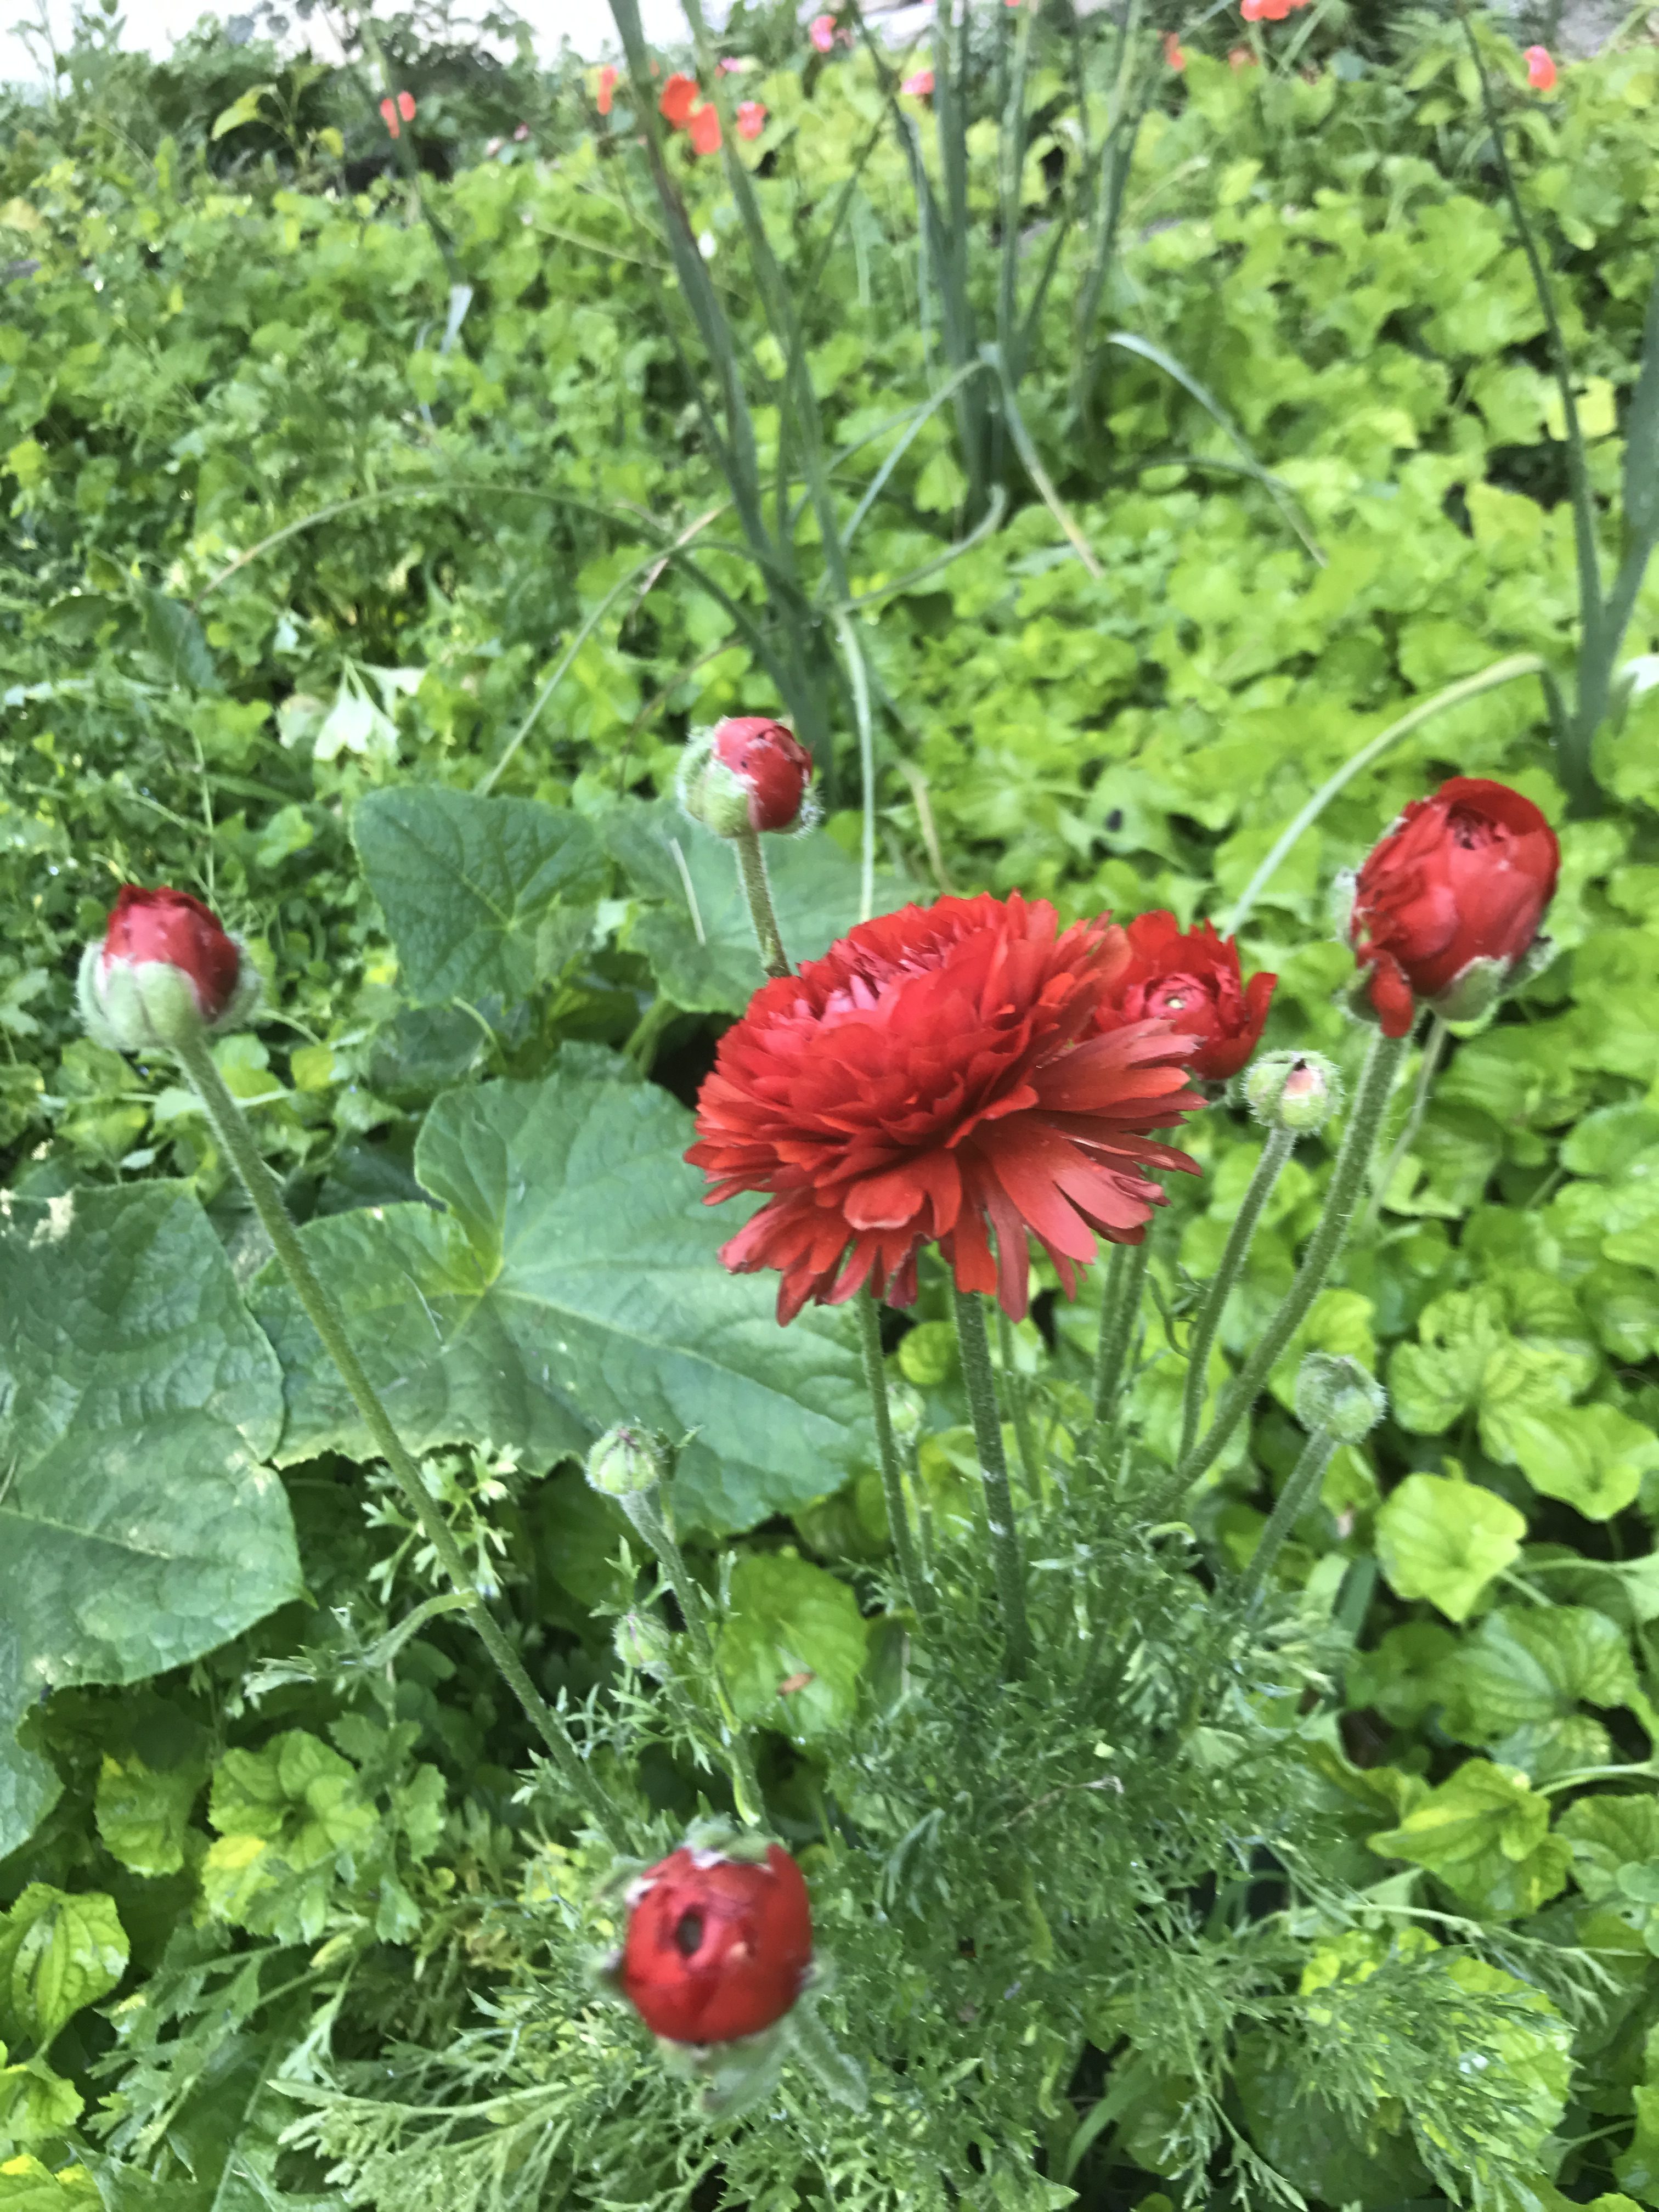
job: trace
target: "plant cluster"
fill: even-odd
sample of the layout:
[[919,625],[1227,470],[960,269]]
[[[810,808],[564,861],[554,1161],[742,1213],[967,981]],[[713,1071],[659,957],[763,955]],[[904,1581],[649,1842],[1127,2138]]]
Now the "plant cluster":
[[[1652,1536],[1659,1473],[1655,888],[1655,48],[1632,40],[1551,81],[1483,25],[1418,23],[1392,58],[1325,4],[1252,29],[1248,65],[1185,23],[1167,60],[1152,25],[987,8],[901,57],[843,10],[650,54],[626,0],[615,64],[514,74],[513,115],[457,106],[411,27],[372,26],[347,76],[191,92],[87,40],[56,100],[0,145],[0,451],[6,466],[0,884],[0,2209],[916,2205],[1659,2202]],[[686,1926],[682,1850],[743,1870],[775,1838],[810,1887],[815,1961],[799,2002],[753,2033],[660,2051],[601,1977],[613,1950],[649,2018],[672,1973],[628,1968],[631,1913],[672,1896],[674,1956],[714,1972],[750,1923]],[[929,1085],[970,1048],[985,1111],[970,1129]],[[837,1043],[864,1002],[892,1016],[875,1058]],[[827,820],[781,837],[800,799],[805,738]],[[1017,1036],[994,994],[1036,990]]]

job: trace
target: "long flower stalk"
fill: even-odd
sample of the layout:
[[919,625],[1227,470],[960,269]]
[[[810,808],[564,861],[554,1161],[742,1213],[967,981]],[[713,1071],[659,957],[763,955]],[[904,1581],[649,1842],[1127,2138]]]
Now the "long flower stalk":
[[1272,1370],[1324,1285],[1341,1249],[1367,1176],[1393,1086],[1409,1038],[1389,1037],[1379,1030],[1374,1034],[1327,1192],[1322,1212],[1291,1286],[1252,1353],[1226,1390],[1214,1419],[1197,1444],[1182,1458],[1176,1473],[1174,1499],[1176,1503],[1216,1460],[1250,1408]]
[[338,1370],[379,1452],[385,1461],[491,1658],[541,1737],[558,1772],[617,1850],[628,1851],[632,1843],[622,1814],[597,1782],[561,1718],[537,1690],[516,1650],[489,1611],[441,1509],[395,1429],[351,1341],[344,1315],[310,1261],[273,1174],[259,1152],[244,1114],[221,1077],[200,1024],[184,1024],[170,1041],[227,1158],[243,1185],[295,1296]]
[[953,1288],[954,1311],[964,1379],[980,1462],[993,1559],[1006,1640],[1006,1672],[1014,1680],[1024,1674],[1030,1656],[1030,1639],[1025,1605],[1024,1563],[1005,1451],[988,1333],[980,1296]]
[[1246,1603],[1254,1604],[1261,1595],[1276,1559],[1300,1518],[1317,1494],[1338,1441],[1328,1428],[1321,1425],[1310,1437],[1279,1496],[1249,1562],[1243,1584]]
[[1123,1385],[1149,1260],[1150,1230],[1139,1245],[1115,1245],[1106,1270],[1103,1292],[1102,1322],[1097,1358],[1094,1406],[1096,1423],[1104,1425],[1112,1420]]
[[892,1425],[881,1346],[879,1316],[875,1299],[866,1283],[854,1301],[860,1329],[862,1364],[870,1398],[890,1532],[900,1577],[909,1606],[919,1623],[927,1617],[927,1593],[911,1526],[896,1443]]
[[1289,1127],[1274,1127],[1270,1131],[1230,1231],[1218,1267],[1194,1324],[1184,1390],[1179,1460],[1185,1461],[1196,1441],[1206,1388],[1211,1356],[1228,1298],[1243,1270],[1261,1215],[1296,1142],[1296,1133]]

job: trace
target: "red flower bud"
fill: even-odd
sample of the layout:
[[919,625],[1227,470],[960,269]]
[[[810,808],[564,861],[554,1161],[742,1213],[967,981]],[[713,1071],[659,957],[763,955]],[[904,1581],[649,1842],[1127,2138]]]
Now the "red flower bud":
[[718,150],[721,143],[721,131],[718,111],[712,103],[705,102],[690,114],[687,125],[689,137],[694,155],[705,155]]
[[762,1863],[684,1845],[636,1878],[627,1892],[629,1916],[620,1971],[621,1987],[653,2033],[672,2042],[691,2045],[720,2044],[757,2034],[789,2013],[800,1993],[812,1956],[811,1917],[807,1887],[796,1862],[780,1845],[771,1844]]
[[129,884],[122,887],[101,944],[89,944],[82,958],[79,985],[82,1016],[96,1041],[131,1052],[169,1043],[175,1026],[198,1019],[210,1030],[225,1027],[247,1012],[258,989],[258,975],[210,908],[190,895],[163,886],[152,890]]
[[692,817],[726,837],[738,836],[746,827],[756,831],[787,830],[798,824],[812,771],[811,753],[782,725],[763,716],[731,717],[687,748],[682,764],[679,782],[681,800]]
[[1559,842],[1539,808],[1520,793],[1493,781],[1454,777],[1430,799],[1412,802],[1366,860],[1358,878],[1348,931],[1370,1004],[1388,1036],[1407,1035],[1421,998],[1454,1019],[1475,1018],[1504,985],[1535,943],[1541,918],[1554,892],[1559,865]]
[[698,88],[696,79],[682,72],[676,72],[669,77],[659,98],[659,111],[672,130],[678,130],[685,126],[698,94]]
[[1096,1016],[1095,1032],[1102,1034],[1146,1018],[1165,1018],[1178,1030],[1201,1039],[1188,1063],[1195,1076],[1216,1082],[1237,1074],[1260,1042],[1277,978],[1260,972],[1245,987],[1235,939],[1222,939],[1208,921],[1182,933],[1171,913],[1158,910],[1138,916],[1126,929],[1129,960],[1113,977]]

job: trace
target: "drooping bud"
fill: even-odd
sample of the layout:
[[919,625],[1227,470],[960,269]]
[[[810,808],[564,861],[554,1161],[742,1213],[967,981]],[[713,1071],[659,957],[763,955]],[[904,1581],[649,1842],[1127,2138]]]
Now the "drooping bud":
[[633,1609],[618,1619],[614,1633],[614,1647],[623,1664],[635,1670],[658,1678],[671,1671],[674,1637],[656,1615]]
[[1350,1358],[1315,1352],[1305,1355],[1296,1378],[1295,1403],[1297,1418],[1310,1432],[1322,1427],[1340,1444],[1358,1444],[1382,1418],[1387,1408],[1386,1393],[1362,1364]]
[[629,1914],[620,1978],[623,1991],[653,2033],[672,2045],[722,2045],[758,2035],[788,2014],[799,1996],[813,1960],[810,1898],[798,1864],[779,1844],[756,1838],[741,1856],[714,1846],[686,1844],[632,1880],[625,1893]]
[[812,772],[811,754],[784,726],[763,717],[732,717],[691,741],[683,757],[678,780],[680,801],[689,815],[720,836],[732,838],[749,830],[758,832],[787,830],[799,825]]
[[1255,1118],[1267,1125],[1304,1134],[1318,1130],[1341,1105],[1341,1080],[1334,1065],[1320,1054],[1281,1052],[1265,1055],[1250,1069],[1243,1085],[1246,1101]]
[[151,890],[131,884],[122,886],[102,939],[86,945],[76,980],[81,1015],[94,1042],[129,1054],[168,1047],[191,1030],[216,1033],[245,1020],[258,998],[260,979],[238,941],[228,935],[210,909],[191,895],[164,886]]
[[586,1471],[588,1483],[599,1492],[623,1500],[656,1489],[668,1472],[667,1452],[661,1438],[642,1429],[617,1425],[601,1437],[590,1451]]

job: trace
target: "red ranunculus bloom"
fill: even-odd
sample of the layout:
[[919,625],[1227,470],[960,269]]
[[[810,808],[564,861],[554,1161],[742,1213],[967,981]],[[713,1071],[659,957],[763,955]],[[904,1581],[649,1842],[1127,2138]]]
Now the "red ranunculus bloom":
[[1413,802],[1370,854],[1358,877],[1348,935],[1358,958],[1369,973],[1368,994],[1385,1035],[1407,1035],[1416,1013],[1416,1001],[1448,1002],[1459,979],[1476,963],[1495,963],[1505,973],[1528,951],[1555,888],[1559,864],[1559,842],[1540,811],[1521,793],[1493,781],[1458,777],[1447,781],[1431,798]]
[[935,76],[932,68],[917,70],[902,82],[900,89],[903,94],[918,97],[930,97],[935,90]]
[[1222,939],[1207,920],[1182,933],[1172,914],[1160,910],[1139,915],[1126,930],[1130,958],[1103,997],[1096,1024],[1102,1032],[1151,1018],[1166,1020],[1202,1040],[1188,1062],[1195,1076],[1221,1081],[1239,1072],[1260,1041],[1277,979],[1273,974],[1257,973],[1245,987],[1235,939]]
[[687,131],[695,155],[704,155],[717,151],[721,143],[721,130],[718,111],[712,103],[704,103],[690,115]]
[[747,792],[750,827],[760,832],[787,830],[795,825],[812,772],[811,753],[786,726],[763,716],[730,717],[717,726],[713,744],[713,757],[738,778]]
[[1195,1170],[1192,1160],[1147,1137],[1203,1103],[1186,1085],[1184,1066],[1200,1039],[1153,1020],[1088,1037],[1097,1006],[1128,956],[1124,933],[1103,919],[1060,931],[1054,907],[1014,896],[944,899],[861,923],[823,957],[764,986],[724,1039],[698,1099],[698,1141],[686,1156],[709,1176],[708,1204],[750,1190],[771,1199],[721,1250],[732,1271],[780,1270],[779,1320],[789,1322],[807,1301],[840,1304],[866,1283],[896,1305],[914,1301],[920,1249],[938,1242],[963,1291],[993,1291],[1016,1320],[1027,1308],[1028,1234],[1046,1251],[1071,1294],[1078,1265],[1094,1257],[1096,1237],[1137,1243],[1163,1194],[1145,1167]]
[[236,991],[240,975],[241,954],[210,909],[191,895],[164,886],[151,890],[127,884],[122,887],[107,923],[100,963],[106,975],[115,965],[164,963],[181,970],[190,978],[203,1018],[211,1024],[224,1013]]
[[684,1846],[638,1877],[626,1893],[630,1911],[620,1972],[621,1986],[653,2033],[672,2042],[697,2045],[723,2043],[758,2033],[784,2016],[795,2004],[812,1960],[812,1934],[807,1885],[792,1856],[773,1843],[763,1864]]
[[1187,59],[1177,33],[1167,32],[1163,34],[1163,51],[1167,65],[1176,73],[1183,71],[1187,65]]
[[696,79],[685,74],[676,72],[669,77],[660,94],[658,105],[660,113],[672,129],[678,130],[685,126],[698,93]]
[[605,64],[599,67],[597,82],[596,100],[599,112],[605,117],[611,112],[615,87],[618,79],[618,70],[614,65]]
[[1557,82],[1556,66],[1547,49],[1542,46],[1535,45],[1526,48],[1523,58],[1527,63],[1528,83],[1533,89],[1547,92],[1553,89]]
[[764,103],[753,100],[740,102],[736,112],[736,126],[739,136],[747,140],[752,141],[760,136],[764,127],[768,112]]

